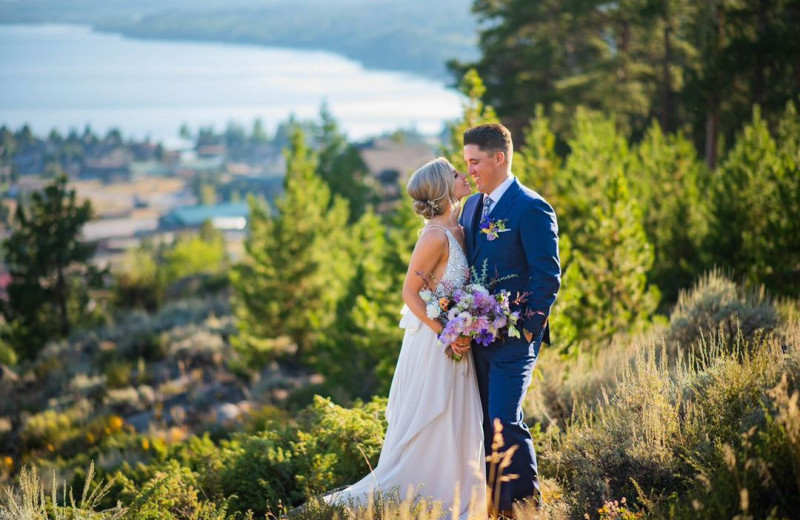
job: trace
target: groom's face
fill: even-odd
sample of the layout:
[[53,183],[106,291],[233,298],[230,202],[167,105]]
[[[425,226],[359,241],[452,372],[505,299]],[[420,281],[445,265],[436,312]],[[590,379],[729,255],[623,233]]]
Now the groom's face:
[[476,184],[479,191],[485,193],[490,193],[497,185],[499,167],[498,161],[503,162],[496,155],[501,152],[489,153],[480,149],[478,145],[472,144],[464,146],[464,158],[467,165],[468,172]]

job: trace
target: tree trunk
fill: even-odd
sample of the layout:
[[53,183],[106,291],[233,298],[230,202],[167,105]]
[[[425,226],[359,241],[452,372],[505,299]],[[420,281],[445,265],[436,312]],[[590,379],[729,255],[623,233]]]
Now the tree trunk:
[[663,108],[661,124],[665,132],[670,132],[672,129],[672,116],[673,108],[670,65],[672,60],[671,51],[671,34],[672,28],[668,13],[663,33],[664,41],[664,51],[663,68],[662,72],[663,76]]
[[70,332],[70,326],[67,305],[67,295],[65,278],[64,277],[63,266],[59,263],[57,267],[56,296],[58,306],[61,317],[61,332],[64,337],[68,336]]
[[713,19],[713,39],[708,61],[705,65],[710,68],[710,81],[707,85],[708,91],[705,136],[705,160],[709,169],[715,169],[717,162],[717,143],[719,130],[720,108],[720,97],[724,86],[721,79],[722,75],[718,68],[722,45],[722,33],[725,21],[723,7],[719,1],[714,4]]
[[756,55],[755,57],[752,101],[755,105],[764,103],[766,58],[765,53],[765,40],[767,36],[767,13],[769,9],[770,0],[759,0],[758,4],[757,23],[757,38],[755,48]]
[[294,355],[294,363],[298,368],[302,366],[302,362],[308,347],[307,343],[309,343],[307,334],[300,333],[295,335],[294,340],[296,348]]
[[705,146],[705,159],[708,167],[711,171],[716,167],[717,161],[717,144],[719,120],[719,110],[716,95],[712,95],[709,105],[709,108],[706,119]]

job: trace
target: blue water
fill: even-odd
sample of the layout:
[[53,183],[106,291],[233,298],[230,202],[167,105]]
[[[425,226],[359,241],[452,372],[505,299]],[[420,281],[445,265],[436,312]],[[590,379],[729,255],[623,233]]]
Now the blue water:
[[300,118],[315,117],[324,99],[350,138],[357,139],[402,127],[414,127],[427,134],[440,131],[444,120],[457,117],[460,112],[460,96],[434,81],[404,73],[365,70],[360,64],[335,54],[228,44],[137,40],[116,35],[93,33],[89,27],[69,25],[0,25],[0,123],[16,128],[27,122],[38,135],[57,127],[62,133],[72,128],[82,129],[88,122],[97,133],[117,126],[126,135],[151,138],[168,143],[176,141],[180,124],[188,124],[191,129],[211,125],[221,131],[230,119],[250,128],[255,117],[259,116],[270,129],[293,113]]

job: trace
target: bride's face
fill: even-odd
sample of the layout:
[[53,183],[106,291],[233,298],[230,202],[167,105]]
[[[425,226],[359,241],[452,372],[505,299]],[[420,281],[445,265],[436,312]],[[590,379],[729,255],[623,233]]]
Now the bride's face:
[[454,170],[453,174],[455,178],[454,194],[457,200],[460,200],[472,193],[472,189],[468,181],[465,173]]

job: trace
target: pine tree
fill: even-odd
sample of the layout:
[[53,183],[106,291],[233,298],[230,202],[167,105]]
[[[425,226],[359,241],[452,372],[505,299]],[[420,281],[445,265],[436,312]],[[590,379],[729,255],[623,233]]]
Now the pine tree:
[[563,162],[556,152],[556,137],[551,128],[550,119],[545,115],[542,105],[536,105],[535,114],[524,134],[523,145],[514,155],[513,166],[513,171],[521,183],[536,191],[546,199],[558,212],[565,194],[562,188],[563,183],[561,175],[561,170]]
[[[591,211],[592,217],[587,223],[587,235],[592,237],[580,251],[573,250],[571,264],[565,276],[565,284],[580,291],[580,297],[572,297],[562,311],[572,322],[578,332],[578,342],[585,347],[597,348],[607,342],[618,332],[630,332],[639,330],[645,325],[658,304],[659,294],[656,288],[648,285],[647,274],[653,264],[653,251],[642,226],[638,204],[631,198],[625,178],[618,171],[608,183],[603,192],[603,199]],[[574,266],[575,272],[568,272]]]
[[483,102],[483,97],[486,91],[483,81],[475,69],[469,69],[464,74],[459,84],[458,90],[463,94],[465,99],[462,105],[462,117],[458,120],[448,123],[446,133],[446,139],[440,151],[441,155],[445,157],[454,165],[463,165],[463,132],[470,128],[482,124],[500,122],[493,108]]
[[702,271],[702,242],[707,231],[707,205],[705,193],[709,179],[708,171],[699,159],[692,143],[681,134],[665,135],[659,124],[654,122],[647,132],[643,141],[635,148],[630,167],[631,190],[642,209],[644,230],[654,247],[655,260],[648,278],[661,289],[667,301],[674,302],[680,289],[689,287]]
[[318,365],[329,383],[347,391],[351,397],[367,398],[374,394],[385,395],[388,391],[402,340],[403,331],[398,327],[399,313],[402,306],[402,278],[398,278],[389,261],[390,250],[387,241],[387,230],[374,213],[368,212],[350,229],[349,254],[355,266],[355,274],[348,288],[347,294],[338,304],[337,317],[319,347]]
[[560,230],[569,235],[577,251],[583,251],[594,238],[589,229],[589,223],[594,217],[594,208],[603,203],[606,196],[606,188],[610,181],[621,175],[626,176],[630,159],[627,142],[617,131],[614,121],[595,112],[579,109],[576,113],[572,132],[574,136],[569,142],[571,152],[564,165],[563,170],[557,177],[558,191],[564,195],[557,208]]
[[[715,173],[710,192],[712,201],[710,227],[706,247],[712,264],[730,266],[735,276],[746,277],[751,283],[766,283],[769,288],[779,293],[797,294],[796,284],[786,283],[797,280],[798,273],[797,258],[800,251],[796,220],[800,203],[800,189],[798,185],[798,168],[795,151],[792,159],[791,145],[782,148],[772,135],[757,106],[751,122],[745,126],[728,155]],[[781,127],[781,137],[790,141],[797,139],[797,116],[790,104]]]
[[350,210],[350,223],[357,221],[369,205],[374,204],[377,199],[367,168],[355,146],[347,142],[346,136],[342,133],[335,119],[329,110],[327,104],[323,104],[320,111],[320,123],[317,139],[319,147],[317,173],[329,186],[333,194],[341,197],[348,201]]
[[12,342],[21,357],[33,358],[49,339],[68,336],[73,328],[84,316],[84,307],[70,313],[70,300],[89,301],[83,297],[75,291],[87,291],[101,287],[104,271],[89,263],[94,253],[95,245],[80,241],[81,228],[93,217],[90,201],[78,202],[75,190],[67,190],[67,177],[61,176],[45,187],[43,191],[33,193],[29,203],[19,202],[12,225],[11,234],[3,243],[5,258],[12,280],[7,289],[9,296],[2,309],[6,320],[11,326]]
[[327,329],[335,315],[335,309],[350,280],[352,269],[348,264],[344,244],[347,231],[348,212],[346,200],[332,196],[329,187],[316,175],[317,155],[306,143],[304,133],[294,124],[289,131],[290,145],[285,152],[287,165],[283,196],[276,201],[274,212],[250,199],[250,234],[245,241],[246,259],[232,270],[231,281],[234,289],[233,302],[240,333],[234,345],[251,360],[262,361],[276,355],[275,346],[278,338],[287,337],[294,343],[296,361],[310,361],[312,347],[319,334]]

